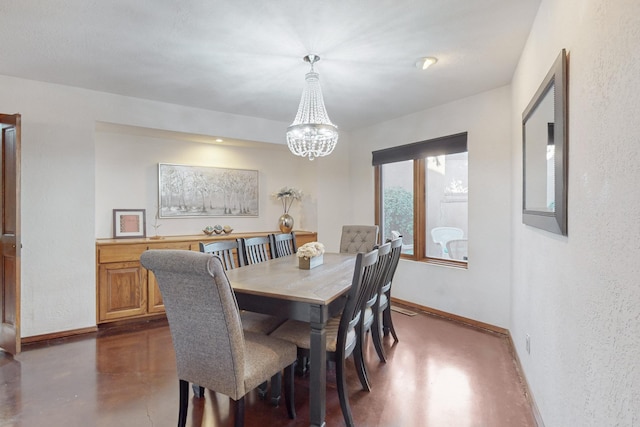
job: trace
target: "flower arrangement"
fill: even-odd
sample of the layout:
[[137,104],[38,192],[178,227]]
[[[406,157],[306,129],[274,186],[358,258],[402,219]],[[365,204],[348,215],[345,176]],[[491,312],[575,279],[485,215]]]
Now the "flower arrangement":
[[278,192],[273,194],[273,196],[282,202],[284,213],[287,214],[292,205],[294,201],[302,199],[302,191],[291,187],[284,187]]
[[319,242],[309,242],[299,247],[297,251],[296,256],[300,258],[308,259],[319,256],[324,254],[325,248],[323,244]]

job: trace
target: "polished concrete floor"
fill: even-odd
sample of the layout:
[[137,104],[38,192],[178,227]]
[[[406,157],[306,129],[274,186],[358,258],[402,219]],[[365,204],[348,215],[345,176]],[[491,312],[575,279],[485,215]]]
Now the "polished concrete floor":
[[[178,391],[174,355],[168,328],[164,322],[152,322],[132,327],[104,330],[94,334],[24,347],[23,352],[14,358],[0,351],[0,426],[25,427],[58,426],[73,427],[102,426],[135,427],[144,426],[161,427],[177,425]],[[471,328],[455,322],[424,314],[411,317],[394,312],[394,319],[400,342],[393,346],[386,338],[388,363],[379,363],[371,344],[368,353],[368,365],[373,388],[371,392],[362,391],[353,369],[348,379],[350,400],[356,425],[366,427],[502,427],[520,427],[535,426],[533,416],[507,340],[504,336]],[[296,400],[297,420],[288,420],[284,406],[272,407],[268,401],[259,399],[255,391],[248,395],[246,409],[246,426],[308,426],[308,378],[296,377]],[[229,398],[207,391],[204,399],[190,398],[187,426],[232,426]],[[344,426],[335,386],[334,371],[329,370],[327,396],[327,426]]]

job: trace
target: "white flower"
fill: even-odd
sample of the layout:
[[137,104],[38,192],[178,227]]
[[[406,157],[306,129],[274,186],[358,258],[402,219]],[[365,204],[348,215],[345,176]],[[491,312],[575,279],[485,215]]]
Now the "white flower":
[[303,245],[298,248],[297,255],[299,258],[303,258],[307,259],[322,255],[325,251],[325,248],[323,244],[319,242],[310,242]]
[[284,187],[278,192],[271,195],[276,198],[282,202],[284,213],[288,213],[289,210],[295,200],[300,200],[302,197],[302,191],[291,187]]

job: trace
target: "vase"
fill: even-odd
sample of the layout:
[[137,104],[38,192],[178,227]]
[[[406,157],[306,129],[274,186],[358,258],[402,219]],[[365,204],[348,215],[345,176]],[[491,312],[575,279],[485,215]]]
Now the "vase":
[[289,213],[285,213],[279,217],[279,229],[284,233],[289,233],[293,229],[294,221],[293,217],[288,214]]
[[323,264],[323,255],[313,257],[309,258],[300,257],[299,260],[299,268],[302,269],[309,270],[315,267],[319,266]]

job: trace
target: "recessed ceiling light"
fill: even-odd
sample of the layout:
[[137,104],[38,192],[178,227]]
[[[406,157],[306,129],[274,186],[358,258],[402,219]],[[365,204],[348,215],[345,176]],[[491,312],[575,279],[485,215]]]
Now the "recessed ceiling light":
[[219,138],[218,137],[215,141],[219,143],[223,142],[223,140]]
[[418,68],[424,70],[428,68],[430,66],[434,64],[438,61],[437,58],[433,57],[425,57],[418,59],[415,63],[416,68]]

